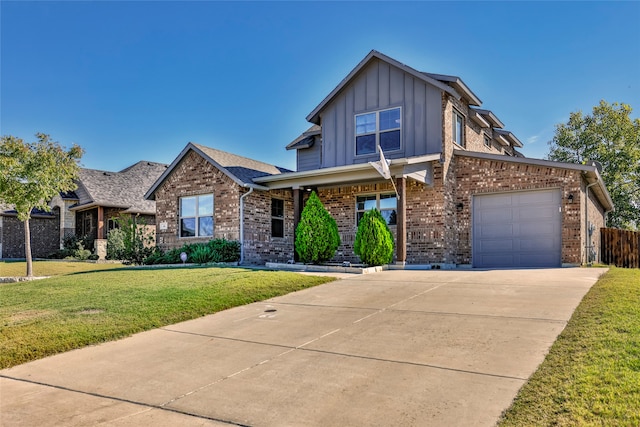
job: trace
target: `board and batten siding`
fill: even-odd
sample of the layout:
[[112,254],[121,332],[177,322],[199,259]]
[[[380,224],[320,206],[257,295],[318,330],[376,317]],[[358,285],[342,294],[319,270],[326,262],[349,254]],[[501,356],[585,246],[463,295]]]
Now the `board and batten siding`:
[[417,156],[442,152],[442,111],[441,90],[387,63],[376,60],[363,69],[351,84],[343,89],[321,113],[322,133],[322,146],[321,167],[333,167],[377,160],[378,154],[355,156],[355,115],[362,113],[396,107],[402,107],[401,149],[384,154],[390,159]]
[[322,150],[321,140],[320,136],[316,136],[314,143],[311,147],[303,149],[296,150],[296,153],[297,171],[304,171],[313,170],[321,168],[321,148]]

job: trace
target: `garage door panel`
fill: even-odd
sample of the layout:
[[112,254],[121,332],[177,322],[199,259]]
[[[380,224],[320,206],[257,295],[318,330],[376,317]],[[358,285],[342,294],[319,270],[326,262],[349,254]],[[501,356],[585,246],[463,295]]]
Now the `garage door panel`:
[[485,208],[479,211],[484,223],[500,223],[506,221],[512,221],[513,217],[513,213],[510,209],[506,209],[503,207],[499,208]]
[[561,213],[559,209],[561,202],[560,189],[548,190],[476,195],[473,200],[472,262],[475,267],[556,267],[561,265]]
[[519,230],[518,236],[539,236],[544,235],[552,238],[556,236],[558,231],[557,227],[552,222],[546,221],[547,222],[520,223],[518,228]]
[[492,240],[486,239],[481,242],[481,251],[484,253],[510,251],[514,249],[513,244],[513,239],[504,239]]
[[478,207],[482,208],[485,207],[494,208],[502,206],[512,206],[512,194],[490,194],[481,198],[477,201]]
[[513,226],[511,224],[505,225],[497,224],[483,225],[480,231],[480,236],[483,238],[493,239],[500,238],[511,238],[514,234]]
[[554,210],[550,209],[548,205],[541,205],[536,204],[535,206],[531,206],[524,208],[520,207],[520,208],[516,210],[517,214],[516,217],[523,221],[531,221],[540,222],[543,220],[547,220],[555,217],[558,212],[557,208]]
[[522,251],[528,251],[532,253],[542,251],[553,252],[557,246],[557,242],[555,239],[541,238],[520,238],[519,241],[519,249]]

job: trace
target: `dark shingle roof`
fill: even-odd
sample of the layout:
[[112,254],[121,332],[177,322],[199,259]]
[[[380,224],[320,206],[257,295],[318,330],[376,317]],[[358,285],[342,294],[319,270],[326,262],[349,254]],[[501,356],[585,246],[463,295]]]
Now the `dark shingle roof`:
[[290,170],[252,159],[197,144],[192,144],[229,173],[234,176],[243,183],[252,183],[253,178],[262,177],[262,176],[278,174],[286,172],[291,172]]
[[145,197],[150,200],[155,200],[155,191],[165,180],[188,153],[192,151],[203,157],[208,162],[225,174],[239,185],[244,186],[255,186],[253,179],[266,176],[291,172],[290,170],[259,161],[190,142],[185,147],[172,163],[147,191]]
[[143,199],[145,193],[168,167],[164,164],[145,161],[141,161],[118,172],[114,172],[91,169],[81,169],[79,174],[78,187],[75,193],[80,201],[73,207],[77,208],[86,205],[95,205],[124,208],[127,212],[155,214],[155,202]]

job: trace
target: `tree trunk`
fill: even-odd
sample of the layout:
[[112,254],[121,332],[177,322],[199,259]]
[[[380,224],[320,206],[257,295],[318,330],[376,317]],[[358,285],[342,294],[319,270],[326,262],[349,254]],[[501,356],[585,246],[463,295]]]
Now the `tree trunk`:
[[33,270],[32,259],[30,239],[30,232],[29,221],[28,219],[24,221],[25,241],[25,253],[27,269],[26,274],[27,277],[33,277]]

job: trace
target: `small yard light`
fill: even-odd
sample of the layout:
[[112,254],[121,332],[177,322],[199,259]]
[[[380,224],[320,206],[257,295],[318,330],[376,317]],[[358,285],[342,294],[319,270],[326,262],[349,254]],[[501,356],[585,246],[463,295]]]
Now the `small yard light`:
[[187,254],[185,252],[181,252],[180,257],[181,261],[182,259],[183,265],[186,262],[187,258]]

